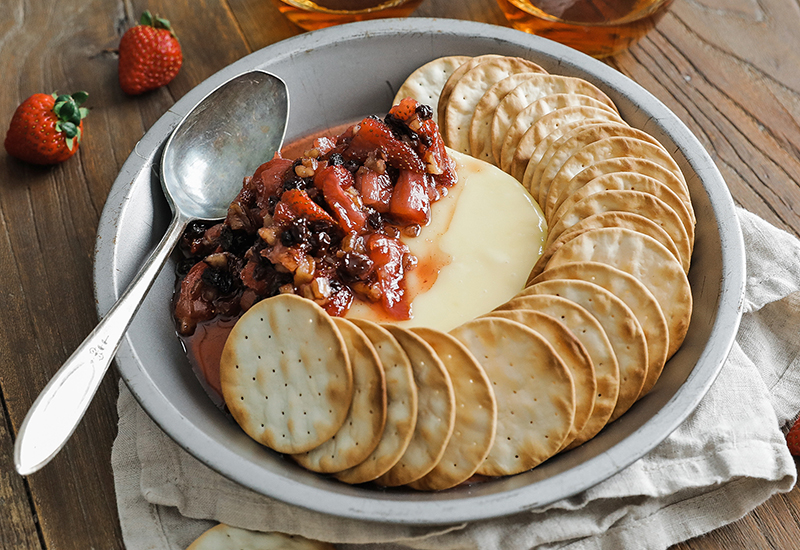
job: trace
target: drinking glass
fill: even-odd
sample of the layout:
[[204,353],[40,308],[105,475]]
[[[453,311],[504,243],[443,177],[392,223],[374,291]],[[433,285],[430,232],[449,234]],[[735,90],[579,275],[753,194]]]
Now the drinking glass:
[[305,30],[314,30],[343,23],[381,18],[396,17],[405,17],[410,15],[424,0],[279,0],[273,0],[279,10],[291,21]]
[[513,27],[523,31],[545,37],[567,45],[598,58],[614,55],[628,48],[650,31],[666,12],[673,0],[497,0],[498,4]]

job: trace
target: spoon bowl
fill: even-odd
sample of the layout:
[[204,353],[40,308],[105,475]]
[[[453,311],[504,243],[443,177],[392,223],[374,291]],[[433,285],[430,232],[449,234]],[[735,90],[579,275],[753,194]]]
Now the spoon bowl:
[[241,187],[242,178],[253,173],[257,167],[282,147],[288,116],[289,102],[287,86],[280,78],[262,71],[250,71],[227,81],[210,93],[180,121],[166,142],[162,155],[161,184],[174,216],[164,236],[129,286],[109,312],[57,372],[36,399],[24,419],[15,443],[14,460],[17,472],[26,476],[46,465],[61,449],[77,427],[111,363],[125,333],[149,289],[189,223],[195,220],[213,220],[225,217],[229,205]]

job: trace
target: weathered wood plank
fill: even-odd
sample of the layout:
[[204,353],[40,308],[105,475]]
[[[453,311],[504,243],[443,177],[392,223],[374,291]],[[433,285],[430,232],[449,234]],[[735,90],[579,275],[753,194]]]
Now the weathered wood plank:
[[0,406],[0,548],[17,549],[42,549],[34,517],[34,511],[28,498],[24,480],[14,472],[13,457],[13,443],[4,408]]
[[[91,113],[85,124],[85,138],[77,156],[53,168],[30,167],[0,154],[0,208],[3,232],[0,248],[2,284],[0,303],[6,319],[16,321],[0,325],[0,347],[14,354],[0,354],[0,381],[12,428],[16,431],[33,400],[52,375],[96,324],[92,282],[92,260],[97,222],[107,194],[121,166],[145,131],[180,97],[200,81],[249,51],[224,2],[209,0],[200,10],[196,2],[123,2],[116,0],[90,0],[82,3],[39,0],[28,2],[16,1],[3,9],[13,17],[2,24],[0,64],[7,86],[0,87],[0,125],[5,129],[16,105],[33,92],[88,90]],[[116,379],[109,375],[67,447],[46,468],[28,478],[32,503],[40,520],[42,539],[50,549],[123,548],[116,508],[109,454],[116,431]],[[163,14],[185,31],[180,37],[187,56],[180,74],[170,86],[138,97],[126,97],[118,87],[115,50],[122,32],[133,23],[145,7]],[[31,539],[7,547],[41,548],[35,530]],[[22,479],[17,477],[14,492],[18,499],[26,496]],[[17,530],[23,533],[27,523],[20,518]],[[218,40],[208,40],[212,27]],[[29,510],[28,524],[33,521],[33,511]]]

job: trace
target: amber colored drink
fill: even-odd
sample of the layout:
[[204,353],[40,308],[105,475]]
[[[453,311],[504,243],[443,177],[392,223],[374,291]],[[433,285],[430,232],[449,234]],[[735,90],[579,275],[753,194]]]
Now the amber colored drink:
[[314,0],[273,0],[279,10],[291,21],[305,30],[314,30],[339,24],[380,18],[397,17],[405,17],[409,15],[421,4],[423,0]]
[[551,39],[572,47],[595,57],[605,57],[617,54],[632,45],[650,31],[665,13],[672,0],[496,0],[511,24],[517,29]]

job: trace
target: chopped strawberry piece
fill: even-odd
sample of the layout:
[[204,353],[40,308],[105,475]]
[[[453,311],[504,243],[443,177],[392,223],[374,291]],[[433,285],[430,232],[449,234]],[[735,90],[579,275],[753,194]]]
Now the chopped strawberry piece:
[[426,225],[430,218],[430,199],[428,193],[428,187],[425,175],[406,170],[401,170],[393,192],[390,204],[390,214],[400,223],[404,225],[416,224],[421,225]]
[[295,218],[299,217],[303,217],[310,221],[323,221],[335,225],[334,219],[319,205],[310,198],[306,191],[298,189],[291,189],[284,192],[279,203],[276,206],[276,210],[281,203],[284,203],[294,215]]
[[333,212],[334,217],[342,229],[347,233],[360,233],[365,230],[368,215],[356,204],[354,196],[345,190],[354,186],[354,179],[352,174],[341,165],[336,166],[327,166],[316,172],[314,179],[314,185],[322,191],[326,202]]
[[367,253],[374,264],[374,269],[377,276],[377,282],[381,290],[381,302],[384,309],[395,319],[409,319],[411,315],[411,305],[405,294],[404,265],[404,258],[409,251],[405,244],[398,240],[381,234],[371,234],[366,243]]
[[322,136],[324,137],[316,138],[313,142],[313,147],[319,151],[321,155],[325,155],[334,149],[336,145],[336,143],[334,139],[330,137],[326,137]]
[[382,213],[388,212],[393,188],[391,180],[387,174],[380,174],[363,166],[355,173],[355,187],[360,193],[364,204]]
[[419,103],[414,99],[409,97],[403,99],[396,105],[391,108],[389,112],[392,115],[406,122],[410,121],[416,114],[416,110]]
[[368,158],[369,154],[379,150],[386,158],[387,163],[391,166],[400,169],[410,170],[420,173],[425,171],[425,164],[411,146],[399,140],[392,134],[391,130],[384,122],[371,118],[366,118],[353,129],[354,134],[344,153],[345,157],[355,159],[362,163]]
[[283,181],[283,176],[288,169],[292,166],[293,161],[282,157],[277,151],[272,159],[257,168],[252,178],[252,182],[257,194],[257,204],[262,209],[267,203],[270,196],[280,195]]

